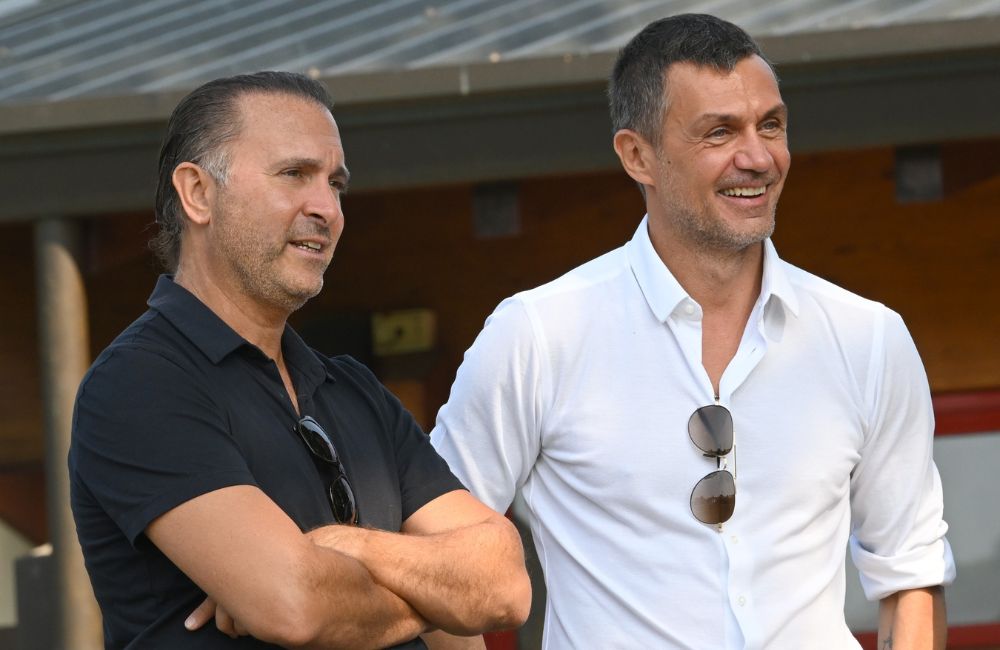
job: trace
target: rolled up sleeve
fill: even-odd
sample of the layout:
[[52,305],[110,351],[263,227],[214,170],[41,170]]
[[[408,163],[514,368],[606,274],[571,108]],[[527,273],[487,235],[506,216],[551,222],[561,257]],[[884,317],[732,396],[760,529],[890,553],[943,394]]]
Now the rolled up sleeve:
[[943,518],[943,495],[940,477],[932,457],[934,418],[927,378],[915,346],[901,318],[893,312],[886,309],[876,327],[867,393],[870,417],[860,461],[853,472],[851,484],[852,523],[850,550],[868,600],[879,600],[898,591],[951,583],[956,573],[952,552],[945,536],[948,527]]

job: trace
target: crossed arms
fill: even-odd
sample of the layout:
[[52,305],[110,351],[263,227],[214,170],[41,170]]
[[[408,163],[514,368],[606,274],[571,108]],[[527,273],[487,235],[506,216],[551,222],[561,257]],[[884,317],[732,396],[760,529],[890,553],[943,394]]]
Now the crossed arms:
[[[526,619],[531,598],[520,540],[512,524],[463,490],[451,491],[426,504],[403,523],[401,534],[344,526],[327,526],[304,535],[287,515],[257,487],[243,485],[224,488],[198,496],[158,517],[145,530],[150,540],[218,605],[217,621],[268,642],[287,647],[322,648],[384,648],[435,630],[465,636],[520,625]],[[196,625],[204,624],[213,613],[203,606],[195,613]]]

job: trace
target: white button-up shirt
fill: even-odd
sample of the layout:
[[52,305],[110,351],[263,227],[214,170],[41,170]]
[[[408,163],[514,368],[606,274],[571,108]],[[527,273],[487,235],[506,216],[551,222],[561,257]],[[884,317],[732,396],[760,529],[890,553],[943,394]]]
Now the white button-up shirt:
[[503,512],[518,488],[522,490],[548,591],[544,637],[545,648],[712,648],[858,648],[844,621],[845,550],[849,544],[867,596],[874,600],[903,589],[951,582],[955,566],[945,537],[940,480],[932,459],[933,416],[925,373],[901,317],[880,304],[865,300],[782,261],[766,241],[762,289],[737,351],[721,378],[719,400],[734,416],[736,445],[726,462],[736,476],[736,511],[722,529],[698,523],[688,507],[692,487],[717,466],[693,445],[685,427],[695,409],[715,402],[712,385],[701,363],[702,309],[681,287],[653,250],[644,219],[632,241],[548,284],[505,300],[490,318],[460,367],[448,402],[440,411],[431,440],[458,476],[482,501]]

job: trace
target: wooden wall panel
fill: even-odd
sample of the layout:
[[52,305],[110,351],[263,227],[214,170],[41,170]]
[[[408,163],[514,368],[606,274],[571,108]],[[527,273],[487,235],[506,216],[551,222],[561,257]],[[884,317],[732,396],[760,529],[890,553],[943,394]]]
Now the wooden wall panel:
[[[387,193],[355,194],[346,196],[347,226],[321,295],[292,318],[298,328],[343,321],[363,329],[371,312],[412,307],[432,308],[438,317],[438,349],[408,374],[377,358],[372,365],[414,389],[405,392],[425,425],[431,424],[438,406],[445,400],[457,365],[487,316],[503,297],[549,280],[630,238],[643,212],[641,197],[632,182],[622,173],[527,179],[520,182],[521,234],[512,237],[477,239],[473,226],[471,186],[453,186]],[[1000,292],[1000,229],[996,206],[1000,204],[1000,174],[990,168],[1000,157],[1000,141],[983,141],[965,151],[960,146],[945,150],[945,177],[951,190],[942,201],[902,205],[895,200],[891,149],[796,156],[779,211],[776,241],[784,258],[863,295],[887,303],[904,316],[919,346],[935,392],[1000,387]],[[41,456],[41,396],[38,374],[31,228],[24,225],[9,225],[0,239],[0,283],[5,311],[0,337],[0,353],[4,366],[0,404],[0,464],[36,460]],[[150,233],[151,213],[92,220],[86,265],[92,349],[97,352],[142,311],[158,271],[144,244]],[[331,337],[318,337],[316,345],[330,352],[342,351]]]
[[42,403],[36,311],[33,228],[28,224],[13,224],[0,227],[0,299],[3,303],[0,318],[0,467],[38,461],[43,454],[42,419]]
[[474,234],[471,187],[457,187],[389,194],[349,196],[345,204],[347,225],[322,294],[295,317],[304,322],[323,311],[343,308],[377,310],[422,307],[436,311],[440,338],[437,359],[426,375],[429,418],[422,423],[427,427],[446,397],[461,357],[496,304],[506,296],[557,277],[570,268],[628,240],[644,210],[637,188],[623,175],[604,175],[588,177],[539,179],[522,182],[520,193],[522,232],[518,236],[478,240]]
[[[895,201],[892,151],[880,150],[868,152],[797,156],[781,203],[775,240],[784,258],[857,293],[889,305],[904,317],[921,353],[933,391],[973,390],[1000,386],[1000,211],[1000,168],[986,178],[931,202],[900,204]],[[1000,143],[993,143],[994,152],[1000,149]]]

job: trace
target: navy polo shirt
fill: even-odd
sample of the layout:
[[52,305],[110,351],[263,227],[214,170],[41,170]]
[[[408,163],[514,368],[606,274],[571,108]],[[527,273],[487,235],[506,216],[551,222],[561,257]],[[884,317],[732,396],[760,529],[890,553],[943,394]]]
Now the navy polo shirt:
[[[187,290],[162,275],[148,302],[149,309],[101,353],[82,381],[77,397],[69,458],[72,509],[90,578],[103,613],[106,648],[250,648],[273,647],[248,637],[233,640],[209,625],[194,633],[184,630],[183,621],[205,594],[148,540],[143,532],[153,519],[193,497],[231,485],[257,485],[305,531],[334,521],[326,490],[332,468],[313,458],[294,430],[299,417],[288,397],[275,363],[235,332]],[[356,494],[362,524],[394,532],[416,510],[440,495],[462,487],[410,415],[366,367],[349,357],[326,358],[309,348],[287,325],[282,338],[283,354],[296,391],[301,415],[312,415],[331,436]],[[419,638],[401,647],[424,648]]]

